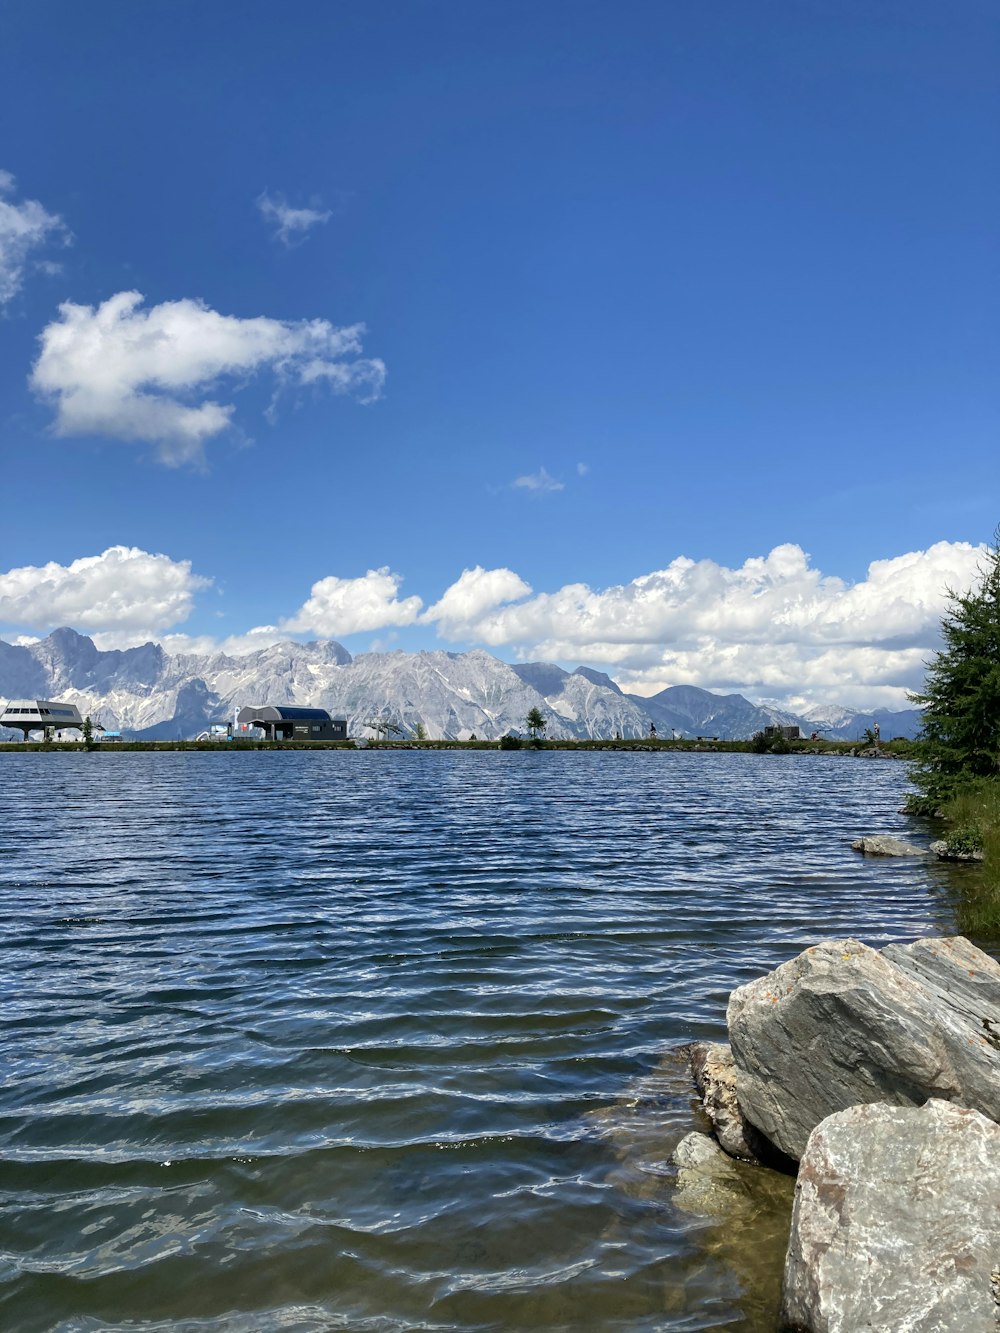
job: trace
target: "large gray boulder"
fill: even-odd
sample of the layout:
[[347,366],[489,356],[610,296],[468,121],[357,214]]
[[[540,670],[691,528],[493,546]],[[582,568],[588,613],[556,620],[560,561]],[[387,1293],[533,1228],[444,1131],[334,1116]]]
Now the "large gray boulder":
[[739,1105],[747,1118],[787,1155],[800,1159],[811,1131],[827,1116],[860,1103],[880,1102],[917,1107],[932,1096],[977,1109],[995,1121],[1000,1115],[1000,966],[965,940],[925,941],[881,954],[854,939],[825,942],[732,993],[727,1013]]
[[963,936],[946,938],[934,937],[919,939],[907,945],[891,944],[881,950],[881,956],[920,983],[935,999],[942,1010],[948,1010],[965,1019],[978,1034],[979,1044],[991,1044],[1000,1049],[1000,1035],[991,1031],[1000,1003],[1000,965]]
[[995,1269],[1000,1257],[1000,1127],[976,1112],[933,1099],[920,1109],[877,1104],[854,1107],[827,1118],[813,1131],[800,1165],[784,1277],[779,1328],[797,1333],[854,1333],[862,1329],[915,1333],[996,1333],[1000,1316]]

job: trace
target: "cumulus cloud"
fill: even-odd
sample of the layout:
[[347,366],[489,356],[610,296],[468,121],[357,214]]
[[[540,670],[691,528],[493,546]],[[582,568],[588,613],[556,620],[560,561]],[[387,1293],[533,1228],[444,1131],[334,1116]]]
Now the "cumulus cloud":
[[377,630],[390,626],[410,625],[417,620],[423,604],[420,597],[413,596],[400,600],[397,596],[403,578],[383,566],[358,578],[326,577],[313,584],[310,597],[296,614],[281,623],[281,628],[288,632],[314,633],[324,637],[340,638],[356,632]]
[[54,238],[67,243],[71,236],[59,215],[49,213],[38,201],[27,199],[15,203],[16,179],[8,172],[0,170],[0,309],[12,300],[21,288],[31,255]]
[[839,699],[880,689],[898,705],[905,703],[905,689],[919,687],[926,658],[933,652],[947,587],[964,590],[975,583],[983,550],[969,544],[940,542],[925,550],[871,563],[864,581],[852,585],[816,570],[800,547],[786,543],[734,570],[709,560],[674,559],[666,568],[600,591],[577,583],[509,605],[440,618],[439,631],[445,639],[512,647],[520,657],[589,662],[613,669],[622,684],[648,694],[669,684],[691,683],[712,689],[750,691],[783,697],[805,693]]
[[141,639],[184,621],[192,610],[195,594],[212,581],[193,573],[190,561],[175,561],[166,556],[123,546],[113,546],[100,555],[80,558],[65,566],[52,562],[43,566],[27,566],[0,573],[0,622],[42,629],[69,624],[82,632],[100,631],[126,633]]
[[296,634],[335,638],[417,624],[434,626],[445,641],[485,645],[503,656],[588,664],[609,670],[622,687],[644,695],[677,683],[770,698],[800,712],[817,702],[905,707],[907,689],[920,688],[926,659],[935,651],[948,588],[963,592],[977,583],[985,548],[942,541],[922,550],[871,563],[863,580],[853,584],[818,570],[798,545],[784,544],[735,568],[679,556],[662,569],[601,590],[580,582],[538,594],[511,568],[467,568],[425,612],[420,596],[401,597],[402,578],[384,566],[357,578],[326,577],[313,584],[310,597],[294,616],[222,639],[168,632],[190,614],[196,592],[211,582],[192,573],[190,563],[121,546],[65,566],[28,567],[0,573],[0,621],[32,631],[66,623],[92,634],[100,647],[125,647],[156,636],[170,652],[246,654]]
[[451,629],[457,630],[460,638],[465,625],[476,621],[488,611],[528,595],[533,589],[516,574],[507,568],[487,570],[477,566],[463,571],[458,580],[449,587],[438,601],[429,608],[420,619],[426,622],[438,622],[440,632],[447,638]]
[[513,488],[525,490],[531,493],[538,495],[560,491],[564,489],[564,483],[551,476],[542,466],[537,473],[519,476],[511,483]]
[[291,207],[283,195],[272,195],[265,191],[255,200],[258,210],[263,218],[274,226],[274,237],[288,247],[303,239],[312,228],[327,222],[332,215],[332,211],[306,207],[302,208]]
[[143,309],[140,292],[120,292],[95,308],[67,302],[60,306],[60,318],[47,326],[40,335],[41,351],[30,376],[33,389],[56,407],[56,431],[63,436],[99,434],[123,440],[154,443],[162,461],[174,465],[202,460],[204,442],[229,427],[235,407],[207,396],[223,378],[243,380],[266,369],[274,373],[280,385],[327,383],[335,393],[353,393],[364,403],[378,398],[386,375],[382,360],[361,358],[363,325],[336,327],[322,319],[288,322],[263,317],[239,318],[220,314],[199,301],[183,299]]

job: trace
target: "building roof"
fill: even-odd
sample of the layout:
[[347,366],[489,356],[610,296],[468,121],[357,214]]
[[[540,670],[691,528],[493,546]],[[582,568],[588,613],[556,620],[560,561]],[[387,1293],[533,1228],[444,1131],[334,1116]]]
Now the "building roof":
[[328,721],[332,718],[326,709],[294,706],[274,706],[282,720],[297,721]]
[[257,718],[263,721],[306,721],[315,722],[332,721],[331,716],[326,709],[305,707],[290,705],[264,705],[262,706],[248,706],[239,711],[238,720],[242,722],[248,722]]
[[37,718],[37,727],[65,725],[70,726],[82,722],[81,715],[75,705],[62,702],[36,699],[18,700],[11,699],[0,713],[0,725],[10,725],[5,719],[12,718],[22,719],[26,717]]

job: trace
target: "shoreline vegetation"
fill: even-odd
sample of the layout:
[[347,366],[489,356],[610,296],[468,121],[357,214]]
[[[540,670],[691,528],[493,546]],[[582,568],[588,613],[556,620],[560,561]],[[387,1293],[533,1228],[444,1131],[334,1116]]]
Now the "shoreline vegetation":
[[903,806],[904,812],[942,826],[942,841],[947,845],[947,860],[966,862],[961,867],[961,891],[955,907],[957,926],[960,932],[1000,953],[1000,779],[989,779],[969,784],[931,810],[925,809],[919,796]]
[[944,839],[949,857],[968,862],[958,924],[965,934],[1000,942],[1000,527],[984,556],[979,586],[961,594],[949,591],[949,607],[941,624],[942,649],[928,665],[923,693],[910,696],[923,710],[923,730],[913,749],[915,791],[903,808],[911,815],[940,821],[946,831]]

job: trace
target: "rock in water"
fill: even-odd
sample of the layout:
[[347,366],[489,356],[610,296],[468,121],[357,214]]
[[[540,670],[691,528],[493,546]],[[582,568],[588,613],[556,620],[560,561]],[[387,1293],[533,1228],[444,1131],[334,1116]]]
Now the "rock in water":
[[965,940],[925,941],[881,954],[855,940],[824,942],[731,994],[727,1017],[737,1077],[737,1096],[744,1115],[789,1157],[800,1158],[812,1129],[829,1115],[860,1103],[878,1102],[917,1107],[932,1096],[979,1110],[996,1121],[1000,1116],[1000,966]]
[[854,1107],[825,1119],[812,1133],[800,1165],[784,1279],[779,1328],[797,1333],[853,1333],[862,1329],[919,1333],[997,1333],[999,1311],[992,1279],[1000,1245],[1000,1127],[976,1112],[933,1099],[920,1109],[874,1104]]
[[914,845],[887,835],[869,835],[855,840],[851,845],[852,849],[867,855],[893,857],[924,856],[928,855],[927,851]]
[[945,840],[931,842],[929,852],[942,860],[961,862],[979,862],[985,860],[985,851],[978,849],[965,851],[961,850],[953,850],[949,842]]
[[715,1140],[695,1130],[681,1139],[671,1157],[678,1170],[674,1204],[684,1211],[722,1218],[732,1218],[753,1205],[750,1193],[733,1159],[726,1154]]
[[718,1142],[728,1155],[750,1162],[758,1162],[767,1155],[767,1147],[759,1133],[744,1117],[739,1106],[736,1089],[736,1071],[729,1045],[710,1043],[697,1043],[690,1048],[692,1073],[704,1108],[712,1123]]

